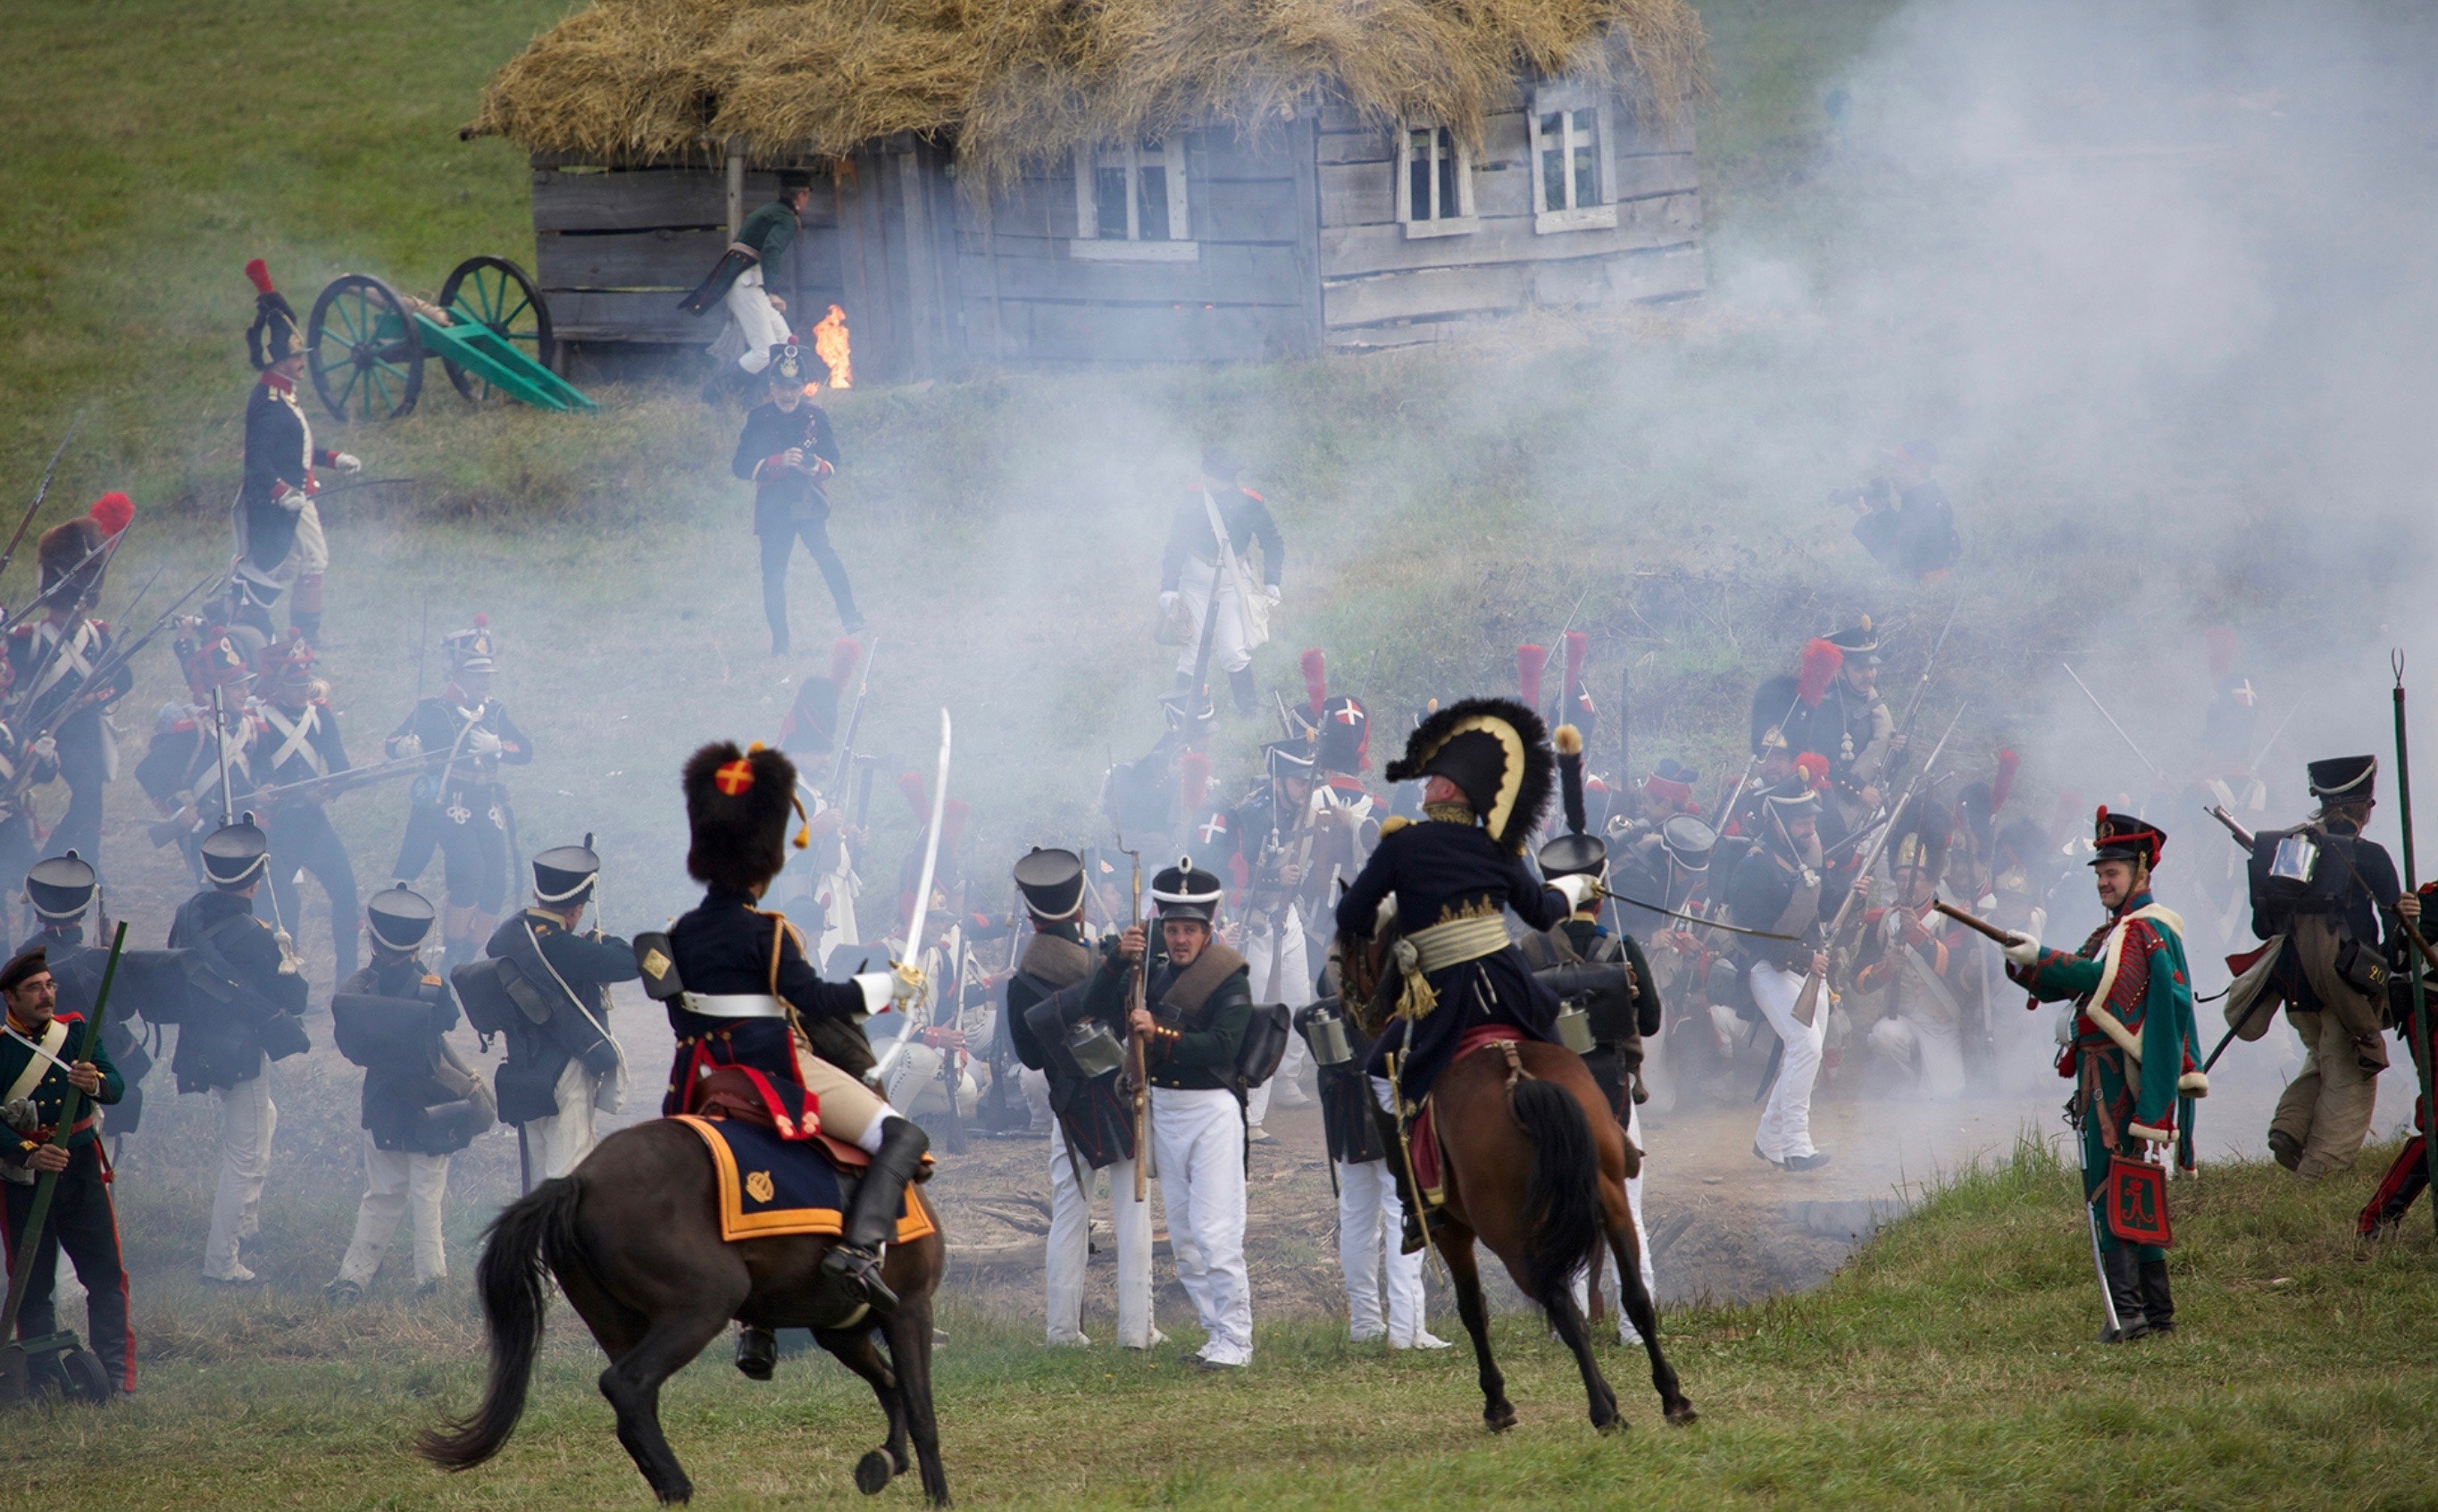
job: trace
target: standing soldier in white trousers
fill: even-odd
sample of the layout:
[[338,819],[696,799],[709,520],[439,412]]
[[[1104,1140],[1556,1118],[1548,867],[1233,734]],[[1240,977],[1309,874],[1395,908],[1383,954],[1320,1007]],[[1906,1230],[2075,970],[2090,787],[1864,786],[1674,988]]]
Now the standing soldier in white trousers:
[[[1177,663],[1176,691],[1198,694],[1196,674],[1205,668],[1200,639],[1208,624],[1212,641],[1207,667],[1227,673],[1239,714],[1253,714],[1260,703],[1249,664],[1259,638],[1250,633],[1250,614],[1258,614],[1266,628],[1266,609],[1279,603],[1284,554],[1282,541],[1263,496],[1238,486],[1242,464],[1225,450],[1213,446],[1203,451],[1200,482],[1177,504],[1164,552],[1159,601],[1164,616],[1182,609],[1192,624]],[[1262,548],[1262,565],[1257,577],[1248,556],[1255,543]],[[1258,610],[1245,599],[1258,594],[1266,600]],[[1219,596],[1215,616],[1210,611],[1213,593]]]
[[1809,1170],[1827,1164],[1828,1156],[1814,1147],[1809,1126],[1810,1100],[1821,1063],[1829,1009],[1824,990],[1808,1026],[1793,1016],[1806,973],[1827,969],[1821,939],[1822,851],[1816,828],[1821,800],[1800,770],[1761,797],[1761,844],[1740,862],[1729,882],[1727,896],[1733,922],[1747,928],[1797,937],[1795,943],[1740,935],[1752,996],[1782,1045],[1776,1078],[1755,1135],[1755,1156],[1789,1171]]
[[1448,1343],[1426,1330],[1422,1252],[1402,1253],[1402,1201],[1363,1066],[1372,1043],[1344,1013],[1335,991],[1334,962],[1326,981],[1333,993],[1297,1014],[1296,1024],[1315,1061],[1325,1139],[1337,1192],[1338,1253],[1348,1304],[1351,1338],[1357,1343],[1385,1340],[1392,1349],[1448,1347]]

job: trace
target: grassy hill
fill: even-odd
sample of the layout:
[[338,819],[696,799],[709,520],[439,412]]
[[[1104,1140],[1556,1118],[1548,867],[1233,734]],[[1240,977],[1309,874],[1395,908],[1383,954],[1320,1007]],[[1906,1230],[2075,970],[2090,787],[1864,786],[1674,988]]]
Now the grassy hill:
[[[2178,1334],[2121,1347],[2097,1345],[2095,1285],[2070,1172],[2032,1146],[2005,1165],[1967,1175],[1878,1236],[1822,1290],[1746,1308],[1689,1308],[1666,1317],[1667,1343],[1704,1420],[1684,1431],[1662,1427],[1636,1352],[1599,1346],[1632,1428],[1616,1439],[1591,1432],[1569,1359],[1525,1317],[1498,1319],[1496,1343],[1522,1422],[1509,1436],[1487,1436],[1466,1352],[1393,1356],[1349,1344],[1326,1323],[1260,1327],[1254,1366],[1221,1381],[1192,1371],[1175,1343],[1150,1354],[1043,1350],[1028,1326],[949,1312],[937,1385],[950,1487],[963,1504],[1021,1506],[1636,1505],[1653,1507],[2053,1505],[2302,1506],[2416,1504],[2438,1397],[2427,1362],[2438,1343],[2437,1248],[2425,1218],[2377,1250],[2356,1250],[2341,1183],[2304,1189],[2271,1165],[2217,1166],[2176,1191]],[[493,1465],[448,1481],[404,1453],[411,1433],[478,1391],[480,1341],[462,1290],[423,1307],[380,1304],[340,1315],[288,1295],[234,1299],[174,1284],[150,1294],[144,1392],[106,1419],[48,1409],[20,1422],[49,1452],[20,1457],[13,1471],[31,1505],[123,1509],[241,1506],[562,1507],[643,1504],[647,1493],[617,1448],[592,1381],[600,1357],[564,1308],[556,1308],[538,1388],[519,1434]],[[847,1497],[851,1466],[880,1433],[866,1390],[828,1362],[790,1361],[772,1385],[746,1383],[715,1349],[664,1392],[663,1420],[706,1507],[755,1507]]]

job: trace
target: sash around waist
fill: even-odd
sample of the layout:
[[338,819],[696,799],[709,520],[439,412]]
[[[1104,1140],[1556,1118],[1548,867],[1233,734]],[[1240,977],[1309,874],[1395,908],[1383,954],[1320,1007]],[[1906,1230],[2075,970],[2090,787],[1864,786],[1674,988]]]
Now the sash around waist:
[[1404,938],[1413,949],[1416,968],[1425,974],[1498,952],[1510,943],[1503,917],[1497,915],[1450,920],[1420,931]]
[[678,1001],[688,1011],[706,1017],[728,1019],[786,1019],[787,1006],[777,997],[766,994],[715,994],[684,992]]

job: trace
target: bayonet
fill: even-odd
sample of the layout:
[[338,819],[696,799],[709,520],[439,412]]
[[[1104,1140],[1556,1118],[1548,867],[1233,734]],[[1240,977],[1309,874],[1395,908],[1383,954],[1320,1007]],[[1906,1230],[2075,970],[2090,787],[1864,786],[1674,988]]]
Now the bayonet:
[[5,573],[44,503],[59,464],[83,421],[84,415],[80,413],[74,420],[46,466],[32,503],[25,513],[4,550],[0,550],[0,575]]
[[2164,784],[2168,780],[2165,772],[2150,760],[2121,724],[2068,664],[2060,662],[2061,667],[2093,705],[2136,756],[2151,773],[2156,779]]

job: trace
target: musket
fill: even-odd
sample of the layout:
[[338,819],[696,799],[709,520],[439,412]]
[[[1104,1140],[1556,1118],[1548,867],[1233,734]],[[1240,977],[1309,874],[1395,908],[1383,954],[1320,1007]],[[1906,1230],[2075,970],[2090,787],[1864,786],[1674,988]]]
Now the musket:
[[831,785],[838,786],[851,769],[855,741],[866,704],[873,665],[875,659],[879,638],[875,633],[866,648],[856,699],[851,708],[848,723],[844,729],[831,775]]
[[[249,796],[251,802],[266,809],[291,797],[336,796],[428,768],[435,758],[419,755],[397,758],[368,767],[356,767],[255,791]],[[191,830],[174,816],[148,825],[147,836],[155,847],[167,845]]]
[[[1809,971],[1791,1013],[1795,1022],[1809,1029],[1815,1017],[1825,980],[1823,971]],[[1933,768],[1965,710],[1960,707],[1921,768],[1889,813],[1900,813]],[[1825,938],[1832,946],[1844,929],[1847,917],[1861,894],[1857,888],[1847,887],[1838,912],[1829,926]],[[1882,828],[1868,856],[1864,859],[1856,874],[1858,879],[1868,878],[1896,829],[1892,823]]]
[[1903,718],[1898,724],[1899,733],[1908,732],[1931,683],[1935,666],[1960,609],[1961,596],[1960,591],[1951,608],[1951,612],[1924,665]]
[[426,670],[426,649],[428,641],[430,590],[427,584],[421,596],[421,614],[415,657],[415,700],[418,704],[424,696]]
[[2129,735],[2068,664],[2060,662],[2061,667],[2129,748],[2151,772],[2155,779],[2164,784],[2168,780],[2164,771],[2150,760]]
[[65,452],[83,421],[84,414],[79,413],[46,466],[32,503],[25,513],[4,550],[0,550],[0,574],[4,574],[39,512],[50,488],[56,470]]
[[2286,729],[2300,711],[2302,702],[2298,701],[2273,733],[2269,741],[2246,765],[2244,770],[2247,774],[2254,774],[2260,762],[2265,759],[2282,738]]
[[[922,930],[928,913],[930,895],[936,873],[951,754],[952,724],[947,709],[941,709],[941,738],[924,862],[920,873],[907,936],[906,962],[900,969],[919,969]],[[887,1075],[910,1042],[916,1029],[917,1010],[925,1006],[921,993],[908,1009],[903,1030],[865,1078],[874,1087],[885,1088]]]
[[217,683],[213,688],[214,725],[217,750],[218,782],[221,803],[221,817],[223,824],[232,822],[233,804],[226,749],[226,729],[222,689]]
[[83,567],[108,552],[118,538],[114,537],[88,551],[78,562],[57,577],[51,586],[43,590],[23,607],[0,620],[0,634],[5,634],[50,602],[54,597],[74,583],[78,575]]
[[2245,828],[2219,804],[2211,804],[2204,810],[2224,827],[2235,842],[2248,853],[2255,847],[2256,842],[2254,833]]
[[2002,947],[2013,945],[2014,934],[1934,897],[1932,906],[1935,911],[1977,933]]
[[[2432,1046],[2428,994],[2422,971],[2409,972],[2412,1006],[2411,1030],[2420,1081],[2420,1127],[2425,1151],[2425,1179],[2438,1179],[2438,1102],[2433,1101]],[[2417,896],[2413,834],[2411,801],[2403,651],[2399,649],[2392,652],[2394,718],[2397,754],[2397,779],[2405,896]],[[2414,920],[2398,917],[2406,933],[2427,959],[2436,959],[2421,938]],[[2438,1201],[2432,1201],[2433,1214],[2438,1214]]]
[[1117,834],[1117,849],[1132,859],[1130,927],[1143,930],[1143,951],[1130,973],[1126,990],[1128,1028],[1127,1075],[1132,1090],[1132,1116],[1135,1155],[1134,1201],[1139,1203],[1148,1201],[1149,1160],[1147,1055],[1144,1036],[1133,1026],[1133,1014],[1144,1006],[1152,935],[1141,917],[1141,863],[1140,851],[1126,848],[1122,829]]
[[[25,707],[30,709],[35,700],[47,691],[46,676],[82,628],[81,619],[82,603],[71,607],[69,614],[72,622],[77,622],[77,630],[73,631],[62,626],[25,685],[22,693]],[[128,532],[122,531],[100,548],[102,559],[92,591],[97,595],[102,578],[106,575],[111,559]],[[166,567],[157,567],[138,595],[139,599]],[[72,578],[63,577],[60,581],[72,581]]]
[[[107,684],[170,622],[190,597],[214,579],[207,577],[173,604],[143,634],[115,649],[98,663],[80,692],[64,702],[33,736],[36,740],[54,732],[60,724],[87,703],[109,696]],[[9,790],[12,795],[24,792],[23,773],[20,781]]]
[[[1761,757],[1757,750],[1748,758],[1747,764],[1719,811],[1710,821],[1713,831],[1722,831],[1730,815],[1749,784]],[[1791,700],[1786,712],[1776,723],[1776,728],[1782,731],[1801,703],[1800,691]]]

